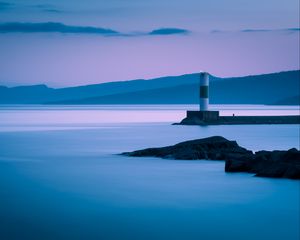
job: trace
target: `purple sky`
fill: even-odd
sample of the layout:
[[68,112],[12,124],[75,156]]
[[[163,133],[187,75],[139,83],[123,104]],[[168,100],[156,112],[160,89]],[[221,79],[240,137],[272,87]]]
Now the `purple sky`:
[[[123,1],[119,0],[103,1],[90,0],[82,1],[37,1],[30,0],[26,1],[0,1],[0,85],[14,86],[44,83],[53,87],[80,85],[128,79],[149,78],[198,72],[204,70],[221,77],[246,75],[299,69],[299,0],[255,0],[251,1],[239,0],[218,1],[214,0],[200,0],[172,1],[154,0],[150,1],[138,0]],[[100,32],[101,28],[110,29],[119,33],[108,36]],[[174,34],[166,34],[167,30],[160,30],[153,34],[149,32],[163,28],[177,28],[169,30]],[[57,22],[65,25],[49,26],[46,22]],[[188,34],[183,34],[176,29],[187,30]],[[4,25],[14,21],[15,25]],[[94,27],[92,30],[81,27]]]

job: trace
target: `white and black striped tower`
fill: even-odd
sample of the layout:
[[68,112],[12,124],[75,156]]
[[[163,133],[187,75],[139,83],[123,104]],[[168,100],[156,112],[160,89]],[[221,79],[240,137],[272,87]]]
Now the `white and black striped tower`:
[[217,111],[213,110],[213,111],[209,110],[209,74],[206,72],[200,72],[199,78],[200,77],[199,81],[200,85],[199,90],[199,111],[187,111],[187,115],[186,119],[182,120],[184,121],[189,124],[189,123],[193,123],[197,122],[197,124],[217,124],[219,120],[219,111]]
[[200,101],[199,108],[200,106],[200,111],[208,111],[209,103],[209,74],[206,72],[201,72],[200,75],[200,87],[199,92],[200,96]]

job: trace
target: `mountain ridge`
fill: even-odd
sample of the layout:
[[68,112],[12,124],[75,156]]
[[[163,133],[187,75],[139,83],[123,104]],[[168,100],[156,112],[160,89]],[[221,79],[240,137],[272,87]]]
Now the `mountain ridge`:
[[[197,92],[199,78],[197,73],[194,73],[177,76],[167,76],[148,80],[140,79],[79,86],[60,88],[51,88],[43,84],[28,86],[20,86],[9,88],[0,85],[0,104],[167,104],[198,103],[198,90]],[[275,103],[284,99],[299,95],[299,82],[300,70],[295,70],[257,75],[251,75],[243,77],[221,78],[210,76],[210,97],[211,103],[226,104],[270,104]]]

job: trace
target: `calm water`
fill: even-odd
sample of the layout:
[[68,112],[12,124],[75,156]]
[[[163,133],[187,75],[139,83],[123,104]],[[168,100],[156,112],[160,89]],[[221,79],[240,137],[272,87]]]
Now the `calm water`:
[[[186,109],[196,109],[196,106],[147,106],[1,106],[0,114],[0,239],[131,239],[165,239],[185,240],[202,239],[274,239],[299,240],[300,210],[300,181],[281,179],[257,178],[250,174],[225,174],[223,161],[180,161],[151,158],[133,158],[118,156],[117,153],[153,146],[164,146],[187,140],[217,135],[236,140],[241,145],[253,150],[299,148],[299,125],[251,125],[229,126],[172,126],[171,122],[178,122],[184,117]],[[299,114],[298,107],[248,106],[212,106],[224,115],[246,115]]]

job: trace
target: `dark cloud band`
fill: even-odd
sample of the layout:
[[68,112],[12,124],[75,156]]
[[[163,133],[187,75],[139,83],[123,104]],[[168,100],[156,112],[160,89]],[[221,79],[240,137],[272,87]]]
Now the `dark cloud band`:
[[181,34],[188,34],[189,32],[189,31],[185,29],[173,28],[160,28],[162,29],[157,29],[150,32],[149,34],[152,35],[164,35]]
[[154,30],[148,33],[136,34],[124,34],[114,30],[105,28],[85,26],[73,26],[67,25],[60,23],[51,22],[41,23],[33,23],[11,22],[6,23],[0,23],[0,33],[58,33],[62,33],[85,34],[94,34],[112,36],[123,36],[156,35],[167,35],[182,34],[186,34],[190,32],[184,29],[174,28],[163,28]]
[[110,29],[100,28],[96,27],[74,26],[65,25],[61,23],[48,22],[46,23],[28,23],[12,22],[10,23],[4,23],[0,24],[0,32],[3,33],[11,33],[15,32],[30,33],[47,32],[68,33],[77,33],[94,34],[111,35],[115,35],[119,34],[118,32]]
[[14,4],[6,2],[1,2],[0,0],[0,10],[7,10],[13,7],[14,5]]
[[288,28],[284,29],[245,29],[240,31],[243,32],[247,32],[245,33],[250,32],[267,32],[282,31],[299,31],[300,29],[298,28]]
[[214,30],[210,32],[213,33],[228,33],[233,32],[250,33],[255,33],[272,32],[299,32],[300,30],[300,28],[286,28],[284,29],[244,29],[237,31],[230,31]]

